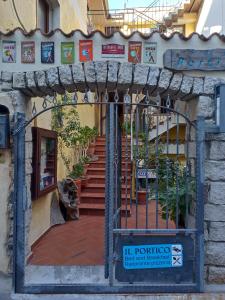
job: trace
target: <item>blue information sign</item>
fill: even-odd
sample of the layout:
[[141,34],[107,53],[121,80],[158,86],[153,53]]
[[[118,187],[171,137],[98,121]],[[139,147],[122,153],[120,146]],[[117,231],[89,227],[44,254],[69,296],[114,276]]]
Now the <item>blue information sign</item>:
[[183,267],[183,248],[181,244],[153,244],[151,245],[145,245],[127,246],[123,246],[123,267],[126,269],[143,269],[160,268],[164,268]]

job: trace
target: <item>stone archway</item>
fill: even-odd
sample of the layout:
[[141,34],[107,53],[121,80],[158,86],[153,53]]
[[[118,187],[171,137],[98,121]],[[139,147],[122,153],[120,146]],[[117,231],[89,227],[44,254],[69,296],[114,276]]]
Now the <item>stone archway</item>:
[[134,64],[126,62],[110,61],[93,61],[95,62],[78,63],[70,65],[49,68],[45,70],[12,73],[3,71],[1,77],[3,89],[8,90],[16,90],[20,91],[28,97],[41,97],[54,94],[55,93],[64,94],[65,91],[72,92],[76,90],[83,93],[86,91],[96,92],[113,91],[116,89],[121,92],[144,93],[148,92],[150,95],[154,95],[158,92],[161,96],[169,94],[174,100],[178,99],[182,101],[194,100],[188,104],[192,117],[196,118],[197,114],[203,116],[211,122],[215,111],[214,96],[215,85],[223,82],[222,79],[209,77],[197,77],[186,75],[180,72],[176,72],[163,68],[154,67],[144,64]]
[[14,94],[21,92],[27,97],[31,97],[53,95],[55,92],[63,95],[65,91],[72,92],[76,90],[80,92],[84,92],[88,90],[95,92],[96,90],[100,92],[106,89],[110,92],[116,90],[126,92],[128,89],[133,93],[150,91],[148,92],[154,95],[157,91],[162,95],[170,94],[175,99],[179,99],[185,101],[193,98],[197,99],[197,115],[199,113],[207,119],[212,119],[215,108],[213,96],[214,96],[214,86],[221,81],[215,78],[205,77],[194,77],[170,71],[171,70],[157,68],[142,64],[135,65],[128,63],[121,63],[113,61],[104,62],[99,61],[80,64],[75,64],[71,66],[65,66],[50,68],[46,70],[26,72],[17,72],[13,73],[3,72],[2,77],[3,88],[17,90]]
[[11,73],[3,71],[2,78],[3,88],[19,90],[28,96],[32,97],[49,95],[55,92],[63,94],[65,90],[69,92],[76,90],[82,92],[89,90],[93,92],[97,90],[102,91],[106,89],[111,92],[116,88],[120,91],[125,91],[128,89],[133,92],[141,91],[143,90],[152,93],[157,90],[162,94],[166,92],[181,100],[185,100],[191,97],[203,96],[210,96],[214,95],[214,86],[222,80],[216,78],[206,77],[197,77],[185,75],[181,73],[173,72],[167,69],[154,67],[144,64],[121,63],[114,61],[94,61],[96,62],[79,63],[68,66],[53,67],[45,70],[37,71],[19,72]]
[[116,89],[121,92],[144,93],[148,92],[150,95],[154,95],[158,92],[161,96],[169,94],[174,99],[178,99],[182,101],[193,99],[198,100],[190,105],[192,111],[194,110],[196,115],[201,115],[208,119],[212,119],[215,107],[214,102],[214,95],[215,85],[223,82],[222,79],[209,77],[197,77],[186,75],[180,72],[176,72],[163,68],[154,67],[144,64],[134,64],[126,62],[108,61],[93,61],[95,62],[80,63],[64,66],[54,67],[44,70],[11,73],[2,71],[2,81],[3,89],[8,90],[16,90],[20,91],[28,97],[41,97],[54,94],[55,93],[64,94],[65,91],[72,92],[76,90],[83,93],[86,91],[96,92],[113,91]]

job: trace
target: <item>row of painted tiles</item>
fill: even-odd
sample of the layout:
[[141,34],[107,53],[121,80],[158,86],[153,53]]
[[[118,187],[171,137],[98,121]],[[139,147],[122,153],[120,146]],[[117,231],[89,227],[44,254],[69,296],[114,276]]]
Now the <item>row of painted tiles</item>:
[[[142,50],[143,52],[143,63],[156,64],[156,59],[157,43],[152,43],[146,42],[142,48],[142,42],[138,42],[130,41],[128,47],[128,61],[134,63],[138,63],[142,62]],[[101,45],[101,56],[104,58],[125,58],[126,52],[126,46],[121,44],[111,43]],[[17,49],[16,45],[16,41],[6,41],[2,40],[2,63],[16,63]],[[21,62],[26,64],[27,63],[35,63],[35,41],[21,41]],[[41,63],[48,64],[53,64],[55,61],[55,47],[54,42],[51,41],[47,42],[41,42]],[[79,40],[79,61],[82,62],[93,61],[93,40]],[[61,64],[73,64],[75,59],[75,47],[74,42],[61,42]]]

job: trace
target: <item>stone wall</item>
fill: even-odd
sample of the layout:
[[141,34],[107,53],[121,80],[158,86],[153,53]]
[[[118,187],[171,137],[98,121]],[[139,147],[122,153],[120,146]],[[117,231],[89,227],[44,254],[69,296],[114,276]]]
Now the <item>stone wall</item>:
[[[0,168],[2,177],[0,180],[0,189],[1,193],[0,204],[0,225],[1,229],[0,240],[0,271],[6,273],[10,273],[12,270],[12,261],[13,239],[13,184],[14,168],[13,145],[13,139],[11,134],[10,144],[10,148],[5,150],[0,150],[1,157]],[[22,112],[29,116],[30,103],[26,97],[19,91],[11,91],[3,93],[5,92],[0,93],[0,104],[5,106],[8,108],[10,116],[10,127],[12,132],[14,124],[14,114],[17,112]],[[31,140],[26,142],[27,153],[32,153],[32,145]],[[26,167],[28,168],[30,162],[28,159]]]
[[[141,91],[158,92],[162,94],[169,93],[175,98],[186,102],[185,110],[193,121],[199,116],[204,116],[207,126],[212,125],[215,118],[214,86],[218,83],[218,79],[209,77],[199,78],[179,74],[163,69],[150,67],[142,64],[133,65],[128,63],[108,62],[92,62],[94,63],[76,64],[70,67],[68,66],[56,68],[51,68],[45,71],[14,73],[12,78],[9,73],[2,73],[2,77],[3,85],[19,90],[28,95],[33,96],[44,96],[53,92],[64,93],[65,90],[71,91],[75,89],[83,93],[87,87],[94,92],[96,87],[100,90],[104,90],[106,86],[111,92],[117,87],[118,91],[126,91],[128,88],[134,92]],[[206,281],[209,283],[225,283],[225,217],[225,134],[206,134],[205,178],[207,187],[205,210],[205,251],[206,255],[205,259]],[[26,140],[27,150],[27,175],[26,179],[29,186],[31,170],[30,168],[31,162],[31,141],[29,132]],[[192,156],[194,166],[195,152],[195,133],[193,132],[190,155]],[[30,106],[24,97],[26,106],[21,107],[30,116]],[[30,211],[30,203],[29,201],[27,213],[27,227],[29,227]],[[20,94],[20,92],[11,92]]]
[[209,283],[225,283],[225,133],[221,134],[206,134],[206,150],[205,177],[208,190],[208,195],[205,206],[205,220],[207,231],[205,246],[205,261],[207,268],[207,278]]

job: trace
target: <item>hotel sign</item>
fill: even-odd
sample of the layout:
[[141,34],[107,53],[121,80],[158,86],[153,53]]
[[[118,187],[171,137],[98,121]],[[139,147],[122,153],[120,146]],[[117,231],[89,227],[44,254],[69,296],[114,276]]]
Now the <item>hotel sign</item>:
[[125,57],[125,45],[115,44],[105,44],[103,45],[102,46],[102,51],[101,53],[103,58],[121,58]]
[[184,49],[168,49],[164,54],[163,60],[164,62],[164,67],[170,69],[179,71],[188,70],[216,71],[221,71],[225,70],[225,49],[202,50]]

